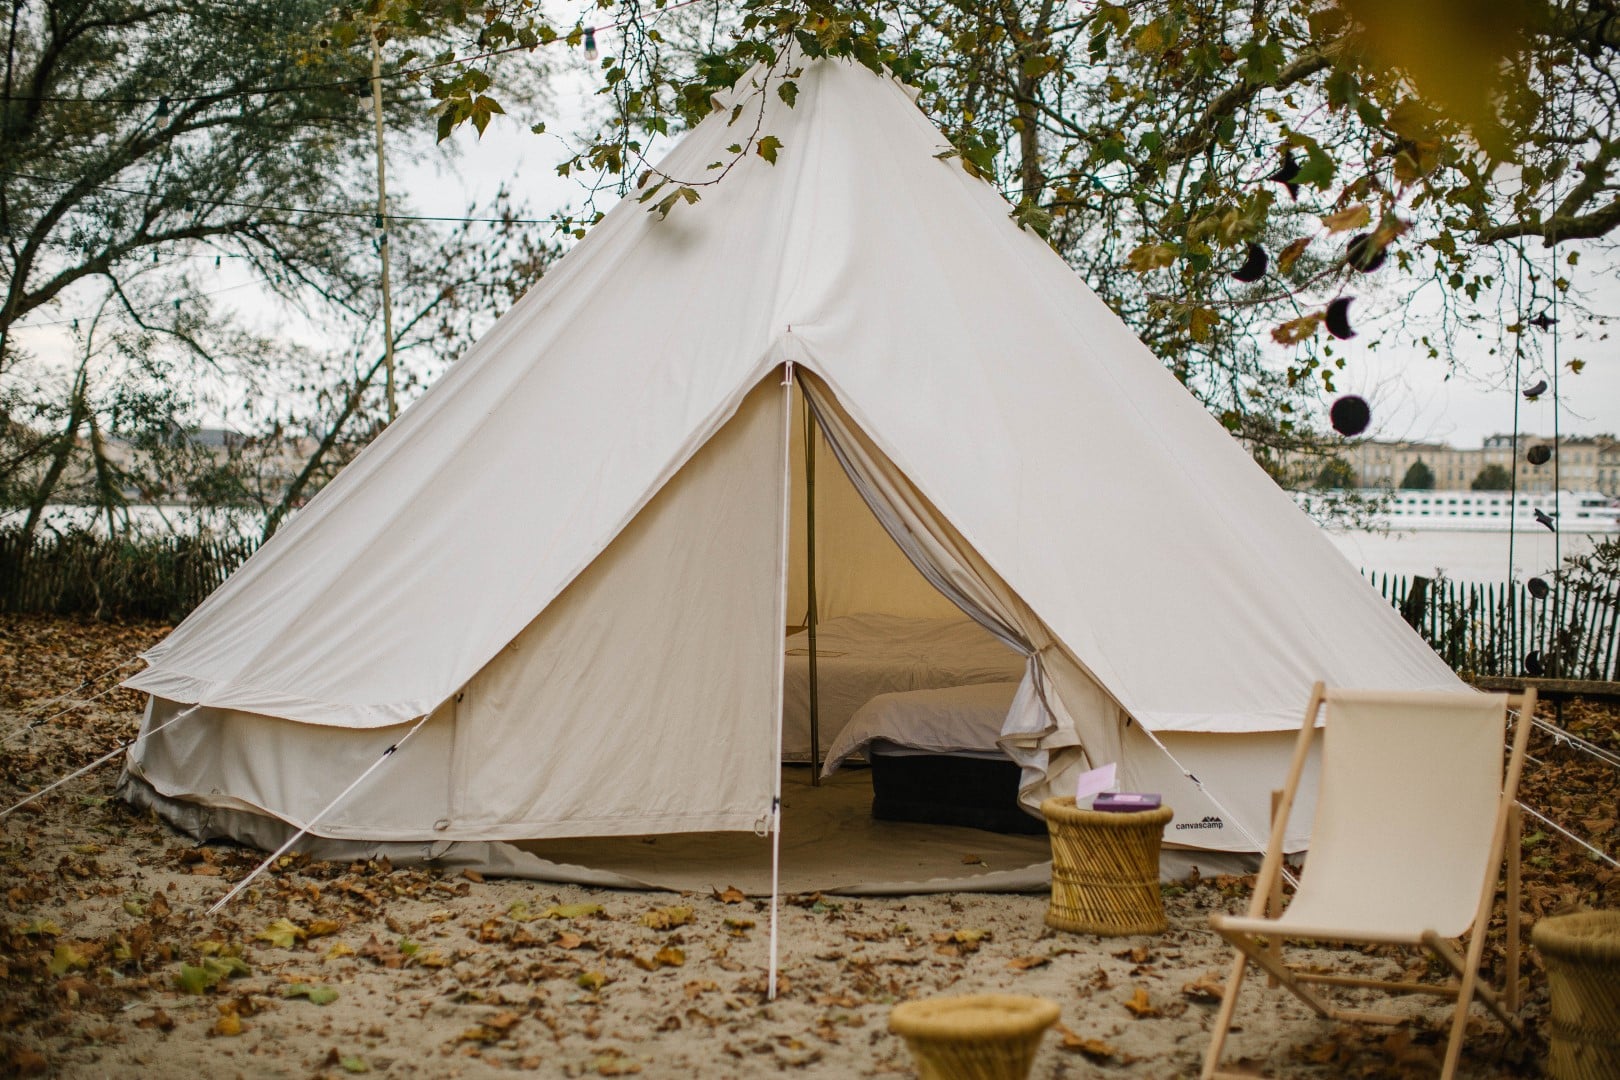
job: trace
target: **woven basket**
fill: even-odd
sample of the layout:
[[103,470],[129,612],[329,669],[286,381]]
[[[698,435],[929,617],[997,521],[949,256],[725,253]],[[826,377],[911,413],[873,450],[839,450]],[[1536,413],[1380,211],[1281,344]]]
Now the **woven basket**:
[[1021,1080],[1028,1076],[1045,1031],[1060,1017],[1060,1006],[1042,998],[1020,995],[986,994],[935,998],[903,1003],[891,1009],[889,1029],[904,1038],[915,1060],[921,1080]]
[[1531,941],[1541,951],[1549,977],[1550,1003],[1550,1045],[1547,1072],[1558,1080],[1612,1080],[1620,1075],[1620,911],[1595,911],[1545,918],[1534,926]]
[[1103,812],[1076,808],[1074,797],[1046,798],[1041,807],[1049,828],[1053,858],[1051,899],[1045,921],[1052,928],[1107,936],[1158,933],[1168,928],[1159,887],[1159,857],[1163,827],[1174,817],[1170,807],[1138,812]]

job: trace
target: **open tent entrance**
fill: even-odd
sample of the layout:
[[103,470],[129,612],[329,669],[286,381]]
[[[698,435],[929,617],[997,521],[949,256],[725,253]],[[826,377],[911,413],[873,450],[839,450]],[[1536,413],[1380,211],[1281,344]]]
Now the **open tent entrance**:
[[[790,381],[779,367],[744,394],[554,600],[450,698],[376,778],[329,811],[326,803],[402,734],[403,726],[333,727],[208,706],[200,719],[157,730],[184,707],[155,693],[142,754],[131,761],[127,795],[202,838],[226,836],[272,850],[304,823],[313,826],[301,847],[319,858],[430,859],[496,873],[600,885],[689,888],[712,884],[769,892],[771,808],[783,779],[782,888],[884,891],[1038,888],[1046,881],[1046,839],[967,828],[948,812],[963,790],[944,780],[918,821],[873,820],[872,771],[839,771],[816,789],[809,762],[808,564],[814,551],[821,759],[879,703],[898,709],[903,736],[887,738],[898,762],[912,749],[974,760],[999,756],[1009,781],[993,799],[1013,819],[1095,761],[1121,761],[1127,785],[1164,792],[1180,814],[1199,794],[1142,732],[819,381],[799,367]],[[1271,735],[1179,735],[1206,744],[1244,794],[1272,743],[1285,756],[1287,740]],[[1260,845],[1210,832],[1220,810],[1193,813],[1198,847],[1253,852]],[[909,790],[910,802],[929,802],[925,772]],[[965,694],[978,734],[962,737]],[[1214,851],[1191,858],[1207,870],[1223,864]],[[814,545],[806,493],[814,469]]]
[[[900,488],[930,516],[934,512],[837,405],[828,390],[799,369],[787,389],[785,625],[775,639],[782,652],[782,744],[782,783],[781,889],[786,892],[839,890],[872,893],[1045,887],[1049,854],[1043,822],[1017,808],[1020,769],[994,744],[1030,665],[1016,631],[987,612],[966,613],[940,586],[967,603],[962,584],[981,568],[918,562],[952,557],[945,547],[932,552],[914,531],[937,526],[885,501]],[[585,866],[614,875],[616,883],[693,889],[734,885],[752,894],[770,891],[769,839],[726,833],[683,833],[658,836],[529,840],[518,847],[552,865]],[[817,774],[853,721],[870,714],[874,699],[900,712],[896,741],[848,745],[824,780]],[[874,816],[873,771],[865,767],[880,747],[901,781],[882,820]],[[954,755],[931,793],[927,764],[941,759],[917,746]],[[971,701],[941,709],[926,698],[971,689]],[[811,728],[817,729],[820,747],[812,751]],[[963,791],[964,777],[980,789]],[[954,534],[947,543],[966,550]],[[978,727],[967,740],[964,725]]]

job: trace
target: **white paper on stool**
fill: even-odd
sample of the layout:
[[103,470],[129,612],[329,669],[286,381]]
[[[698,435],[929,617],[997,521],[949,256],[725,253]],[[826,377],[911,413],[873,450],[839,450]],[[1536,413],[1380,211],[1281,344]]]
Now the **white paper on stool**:
[[1116,785],[1117,763],[1109,763],[1081,774],[1078,779],[1075,798],[1077,806],[1081,806],[1099,794],[1113,789]]

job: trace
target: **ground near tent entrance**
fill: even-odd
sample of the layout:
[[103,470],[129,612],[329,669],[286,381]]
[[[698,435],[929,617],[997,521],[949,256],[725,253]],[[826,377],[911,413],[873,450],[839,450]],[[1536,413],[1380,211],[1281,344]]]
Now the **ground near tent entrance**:
[[[1038,891],[1047,887],[1050,846],[1045,836],[1004,835],[977,829],[873,820],[870,813],[872,790],[869,770],[847,767],[812,787],[809,766],[790,766],[783,769],[783,824],[779,889],[784,894],[824,891],[871,893],[915,892],[902,883],[926,883],[926,891]],[[770,839],[743,833],[710,833],[637,838],[564,840],[524,843],[519,846],[554,863],[582,865],[617,874],[641,884],[681,891],[707,892],[732,887],[750,896],[768,896],[771,890]]]
[[[109,766],[0,825],[0,1075],[135,1076],[189,1073],[211,1076],[501,1076],[522,1068],[543,1076],[907,1076],[906,1049],[885,1027],[893,1002],[926,994],[994,990],[1040,993],[1063,1005],[1062,1029],[1047,1039],[1035,1076],[1159,1078],[1196,1072],[1228,955],[1205,928],[1208,913],[1245,905],[1247,882],[1219,877],[1165,889],[1171,929],[1160,937],[1104,939],[1045,930],[1040,894],[949,893],[917,897],[796,896],[782,908],[783,995],[775,1004],[762,999],[768,913],[764,903],[729,892],[729,874],[687,895],[473,879],[423,869],[288,862],[215,921],[200,913],[258,860],[255,853],[192,844],[110,798],[117,772]],[[1278,1077],[1433,1076],[1440,1037],[1434,1022],[1399,1031],[1346,1029],[1315,1021],[1289,999],[1248,992],[1232,1049]],[[0,740],[58,707],[40,706],[161,637],[164,628],[3,616],[0,620]],[[0,799],[6,804],[112,748],[136,726],[136,696],[116,692],[6,744],[0,758]],[[1526,792],[1532,803],[1616,847],[1616,776],[1540,743]],[[1526,849],[1530,918],[1578,904],[1620,908],[1620,881],[1534,833]],[[1467,1045],[1463,1076],[1535,1076],[1544,1051],[1545,979],[1531,954],[1528,1041],[1509,1044],[1484,1019]],[[1619,710],[1566,705],[1562,720],[1586,737],[1620,749]],[[1354,953],[1320,957],[1371,973],[1397,970],[1385,955]]]

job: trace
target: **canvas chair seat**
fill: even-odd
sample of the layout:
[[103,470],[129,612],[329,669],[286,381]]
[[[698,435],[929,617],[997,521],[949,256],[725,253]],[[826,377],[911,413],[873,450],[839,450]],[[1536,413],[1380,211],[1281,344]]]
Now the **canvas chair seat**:
[[[1247,966],[1254,961],[1324,1018],[1399,1023],[1398,1016],[1350,1012],[1308,988],[1308,984],[1367,986],[1395,992],[1433,993],[1458,999],[1442,1076],[1454,1075],[1469,1005],[1476,996],[1510,1026],[1517,988],[1517,841],[1516,790],[1535,703],[1534,690],[1518,701],[1519,721],[1504,768],[1504,744],[1510,697],[1469,692],[1406,693],[1325,689],[1317,684],[1301,728],[1288,779],[1280,799],[1270,844],[1247,916],[1212,915],[1210,926],[1239,949],[1202,1075],[1214,1078]],[[1437,955],[1457,976],[1447,985],[1368,979],[1289,967],[1283,960],[1283,942],[1299,938],[1350,943],[1422,946]],[[1322,743],[1320,783],[1311,849],[1295,895],[1286,909],[1281,909],[1282,840],[1308,752],[1319,731]],[[1505,855],[1509,864],[1508,987],[1500,997],[1477,981],[1486,927]],[[1467,958],[1450,942],[1469,936]],[[1316,717],[1326,705],[1325,721],[1319,730]]]

